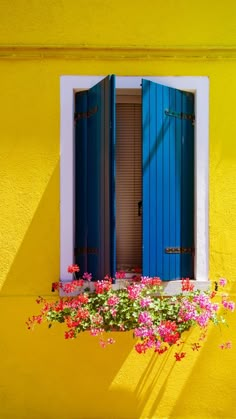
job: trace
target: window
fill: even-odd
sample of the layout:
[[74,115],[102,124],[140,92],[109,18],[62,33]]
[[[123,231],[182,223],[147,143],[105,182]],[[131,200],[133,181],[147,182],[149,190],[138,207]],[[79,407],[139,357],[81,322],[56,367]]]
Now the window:
[[[151,83],[157,83],[187,91],[193,92],[195,99],[195,121],[194,134],[195,140],[194,144],[195,151],[194,188],[195,192],[194,203],[194,238],[195,244],[194,267],[194,278],[198,281],[202,282],[208,280],[208,78],[202,77],[117,77],[116,86],[117,89],[136,89],[140,89],[141,79],[147,79],[147,85]],[[68,280],[69,278],[66,272],[66,266],[73,260],[74,248],[74,178],[73,168],[74,166],[74,126],[73,121],[74,107],[73,102],[75,91],[82,91],[90,88],[97,83],[104,79],[104,77],[63,76],[61,79],[61,280]],[[171,115],[168,117],[173,119],[178,115]]]

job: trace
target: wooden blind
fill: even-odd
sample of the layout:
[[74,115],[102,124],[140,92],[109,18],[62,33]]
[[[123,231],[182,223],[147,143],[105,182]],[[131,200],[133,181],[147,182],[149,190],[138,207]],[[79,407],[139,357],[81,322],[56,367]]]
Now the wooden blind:
[[141,141],[141,104],[137,103],[116,103],[116,187],[116,220],[117,242],[117,269],[123,269],[127,271],[135,267],[141,267],[142,263],[142,217],[139,213],[139,209],[138,205],[142,198],[142,190]]

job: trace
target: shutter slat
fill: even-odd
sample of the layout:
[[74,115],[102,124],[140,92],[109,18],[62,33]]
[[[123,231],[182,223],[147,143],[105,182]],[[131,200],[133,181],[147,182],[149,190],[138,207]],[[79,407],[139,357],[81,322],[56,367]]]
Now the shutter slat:
[[142,253],[142,217],[138,215],[138,203],[142,198],[141,150],[141,104],[135,103],[117,103],[116,108],[116,202],[116,206],[117,210],[116,215],[117,239],[117,269],[130,269],[134,267],[141,267]]
[[[106,274],[114,276],[115,254],[114,245],[115,239],[114,218],[114,195],[115,191],[114,184],[114,136],[115,120],[113,110],[115,102],[114,76],[109,76],[85,92],[81,92],[76,95],[76,110],[80,115],[76,123],[75,136],[76,143],[75,147],[76,151],[75,172],[76,176],[75,207],[76,220],[75,227],[75,262],[79,264],[82,273],[86,271],[91,272],[94,279],[102,280]],[[96,109],[95,113],[90,111]]]
[[[143,275],[152,276],[160,276],[162,280],[173,280],[185,277],[193,278],[193,255],[187,249],[194,249],[194,233],[193,228],[194,210],[194,132],[191,118],[194,108],[194,97],[192,93],[183,92],[142,79],[142,102],[143,110],[142,114],[143,134]],[[177,252],[167,251],[173,247]]]

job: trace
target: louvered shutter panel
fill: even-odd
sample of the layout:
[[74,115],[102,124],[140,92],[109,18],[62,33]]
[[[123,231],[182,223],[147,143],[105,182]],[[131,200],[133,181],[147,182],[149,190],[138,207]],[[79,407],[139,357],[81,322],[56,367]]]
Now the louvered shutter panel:
[[116,214],[117,236],[117,269],[129,270],[135,267],[141,267],[142,255],[142,221],[140,204],[142,199],[141,174],[141,104],[137,103],[117,103],[116,108],[116,119],[117,123],[116,136]]
[[194,109],[194,98],[193,94],[180,91],[145,80],[142,80],[142,118],[143,140],[143,252],[143,275],[158,276],[163,280],[172,280],[187,277],[193,278],[194,219],[194,130],[192,120],[192,116]]
[[95,280],[102,280],[106,274],[114,276],[115,258],[115,225],[114,204],[115,198],[114,179],[115,155],[114,150],[115,132],[115,89],[113,76],[109,76],[86,92],[76,93],[76,129],[75,140],[76,160],[75,164],[76,182],[76,204],[75,249],[76,261],[80,266],[82,272],[86,271],[91,272]]

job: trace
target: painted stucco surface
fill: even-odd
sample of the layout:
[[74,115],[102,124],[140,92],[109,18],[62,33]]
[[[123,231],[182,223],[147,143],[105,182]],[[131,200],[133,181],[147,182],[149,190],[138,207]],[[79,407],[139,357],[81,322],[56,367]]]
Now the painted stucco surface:
[[1,7],[2,13],[0,19],[0,40],[2,44],[48,44],[123,45],[198,45],[213,45],[234,46],[236,42],[235,22],[236,6],[234,0],[216,1],[212,0],[204,1],[166,0],[163,5],[163,0],[151,0],[146,4],[139,0],[124,1],[94,0],[89,2],[70,0],[53,0],[46,2],[38,2],[34,0],[17,0],[13,1],[1,0]]
[[[234,1],[216,2],[194,2],[178,1],[178,8],[175,1],[151,1],[147,9],[139,2],[120,3],[105,1],[57,1],[45,2],[39,7],[36,1],[18,1],[12,2],[1,0],[0,29],[0,51],[4,53],[0,62],[1,121],[0,136],[0,330],[0,419],[8,419],[155,418],[236,418],[235,392],[236,358],[235,349],[223,353],[216,347],[224,340],[232,339],[236,346],[235,315],[229,317],[230,329],[225,328],[223,338],[218,330],[212,330],[204,349],[198,353],[193,352],[183,363],[175,363],[172,354],[158,358],[154,355],[138,356],[132,349],[132,334],[115,334],[117,344],[104,350],[87,334],[74,341],[64,341],[62,329],[58,326],[50,330],[41,326],[32,333],[26,330],[24,323],[28,316],[38,312],[35,300],[38,295],[54,298],[50,291],[52,282],[59,278],[59,169],[60,101],[59,80],[61,75],[113,74],[126,75],[181,75],[208,76],[210,81],[210,191],[209,195],[210,267],[209,277],[214,280],[222,276],[228,277],[230,294],[235,298],[236,284],[236,150],[235,146],[236,124],[234,108],[236,89],[236,63],[234,53],[228,58],[213,57],[209,59],[200,56],[171,60],[149,57],[137,60],[127,58],[122,61],[122,51],[116,51],[116,59],[112,59],[112,51],[103,59],[99,58],[99,48],[93,60],[90,52],[84,59],[66,57],[66,50],[57,57],[51,58],[44,55],[34,46],[81,45],[136,46],[203,46],[234,47],[236,43],[235,17],[236,5]],[[31,55],[23,59],[15,46],[32,45]]]

